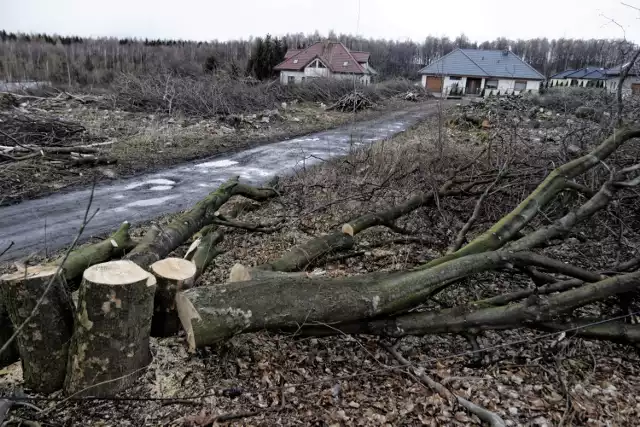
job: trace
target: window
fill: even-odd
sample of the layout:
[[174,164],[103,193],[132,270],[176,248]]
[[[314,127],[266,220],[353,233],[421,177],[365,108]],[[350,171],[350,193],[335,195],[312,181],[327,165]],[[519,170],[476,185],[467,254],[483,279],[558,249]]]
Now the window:
[[516,81],[515,84],[514,90],[517,91],[522,91],[526,90],[526,81]]
[[461,79],[460,77],[456,76],[449,76],[449,80],[452,80],[456,81]]
[[349,62],[348,61],[344,61],[343,66],[346,67],[348,66]]
[[298,59],[294,59],[293,62],[295,64],[299,63],[298,62]]
[[319,61],[318,60],[316,64],[317,68],[326,68],[322,62]]
[[290,83],[295,83],[295,76],[288,76],[287,78],[287,82]]
[[485,88],[488,89],[497,89],[498,87],[498,80],[496,79],[487,79],[485,82]]

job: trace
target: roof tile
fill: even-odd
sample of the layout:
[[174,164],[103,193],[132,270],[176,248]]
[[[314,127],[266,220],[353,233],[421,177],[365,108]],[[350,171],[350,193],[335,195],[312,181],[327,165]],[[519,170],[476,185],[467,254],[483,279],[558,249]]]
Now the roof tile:
[[515,78],[543,80],[544,76],[513,53],[509,51],[472,49],[460,49],[458,48],[429,65],[420,70],[420,74],[436,74],[483,77],[494,77]]
[[[281,70],[300,71],[316,58],[320,58],[333,73],[344,73],[365,74],[369,73],[357,62],[359,62],[343,44],[339,42],[317,42],[305,49],[301,50],[294,54],[287,53],[283,62],[274,67],[275,70]],[[361,59],[368,52],[357,52]]]

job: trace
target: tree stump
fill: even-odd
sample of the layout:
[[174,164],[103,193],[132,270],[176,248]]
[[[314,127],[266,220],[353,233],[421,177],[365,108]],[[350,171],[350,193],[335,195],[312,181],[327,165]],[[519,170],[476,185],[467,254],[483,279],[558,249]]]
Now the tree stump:
[[[17,328],[27,321],[23,328],[17,335],[17,345],[22,363],[24,384],[28,388],[38,392],[48,393],[62,388],[65,376],[69,345],[73,326],[73,310],[71,300],[60,277],[55,277],[58,268],[54,266],[33,266],[24,271],[5,275],[0,278],[2,297],[11,322]],[[50,283],[51,284],[39,307],[30,319],[31,314]]]
[[155,295],[154,312],[151,330],[151,335],[155,337],[162,337],[171,336],[177,334],[180,328],[180,322],[177,314],[175,301],[176,293],[179,291],[191,288],[195,279],[197,268],[195,264],[189,260],[178,258],[168,258],[156,262],[150,266],[150,270],[157,280],[157,290]]
[[65,388],[67,394],[102,397],[112,396],[133,384],[140,376],[151,361],[149,342],[154,297],[156,286],[155,278],[133,262],[120,260],[95,265],[85,270],[78,297],[78,308],[75,315],[74,331],[69,354],[69,360]]

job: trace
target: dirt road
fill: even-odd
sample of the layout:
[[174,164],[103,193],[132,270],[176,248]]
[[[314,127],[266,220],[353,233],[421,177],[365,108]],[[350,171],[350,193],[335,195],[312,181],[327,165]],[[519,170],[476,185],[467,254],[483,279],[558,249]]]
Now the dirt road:
[[[365,146],[404,131],[436,111],[436,103],[431,103],[415,109],[394,112],[384,117],[302,137],[261,146],[251,149],[198,162],[186,164],[160,172],[102,185],[96,187],[91,209],[99,211],[85,229],[81,241],[110,232],[125,220],[133,224],[144,222],[164,214],[176,212],[188,208],[230,177],[239,175],[242,180],[255,184],[263,183],[275,175],[284,175],[292,172],[294,168],[309,166],[326,159],[347,154],[351,149]],[[52,251],[71,244],[79,228],[90,197],[90,190],[80,190],[28,201],[15,205],[0,208],[0,252],[13,241],[13,247],[1,258],[0,262],[17,259],[34,253],[43,254],[45,250]]]

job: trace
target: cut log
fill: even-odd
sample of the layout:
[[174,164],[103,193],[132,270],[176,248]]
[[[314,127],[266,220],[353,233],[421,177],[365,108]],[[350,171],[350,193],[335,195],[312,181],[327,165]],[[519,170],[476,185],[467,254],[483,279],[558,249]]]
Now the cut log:
[[[10,320],[17,328],[24,325],[17,335],[17,345],[22,363],[24,385],[34,391],[46,393],[61,389],[64,382],[69,345],[73,327],[73,312],[71,300],[60,277],[55,275],[59,268],[53,266],[35,266],[23,271],[0,277],[2,295]],[[41,298],[43,298],[39,308],[33,312]]]
[[153,263],[162,259],[193,236],[197,232],[215,220],[218,209],[232,197],[237,195],[241,195],[251,199],[261,201],[278,195],[274,188],[255,188],[238,182],[239,177],[229,180],[196,204],[192,209],[179,216],[162,230],[151,230],[134,250],[127,255],[126,259],[131,260],[143,268],[147,268]]
[[445,288],[458,279],[485,271],[509,266],[534,265],[590,281],[600,280],[601,276],[537,254],[525,253],[490,252],[466,257],[429,269],[420,269],[408,272],[377,273],[341,278],[309,278],[302,276],[283,274],[277,276],[214,286],[204,286],[177,293],[176,302],[179,317],[187,336],[191,350],[197,347],[213,344],[236,334],[266,329],[272,331],[290,330],[306,323],[333,324],[371,318],[398,313],[413,307]]
[[307,241],[307,242],[295,247],[278,259],[268,264],[261,266],[260,268],[284,272],[290,272],[304,270],[323,257],[334,252],[347,250],[353,247],[354,243],[354,239],[351,235],[340,232],[335,232]]
[[[259,268],[277,271],[288,272],[299,271],[305,269],[330,253],[348,250],[354,246],[354,236],[363,231],[376,226],[389,226],[397,219],[418,209],[433,203],[435,199],[433,190],[415,195],[403,203],[379,212],[365,214],[355,218],[342,226],[341,230],[310,240],[294,248],[276,260],[260,266]],[[466,185],[460,189],[450,190],[454,183],[453,178],[444,183],[438,190],[438,197],[454,196],[469,191],[475,186],[486,182],[480,180]]]
[[151,361],[149,342],[156,282],[154,277],[131,261],[113,261],[92,266],[85,271],[79,291],[78,309],[75,314],[74,331],[69,354],[68,368],[65,384],[65,393],[73,395],[110,397],[134,383]]
[[237,263],[231,268],[228,283],[233,283],[254,280],[280,278],[303,277],[307,277],[306,273],[289,273],[278,271],[272,271],[259,268],[251,268],[238,263]]
[[155,276],[157,283],[154,306],[154,312],[151,329],[151,335],[155,337],[165,337],[177,334],[180,328],[180,323],[177,314],[175,304],[175,297],[177,292],[191,288],[194,282],[197,269],[194,263],[184,259],[178,258],[169,258],[158,261],[150,266],[151,273]]

